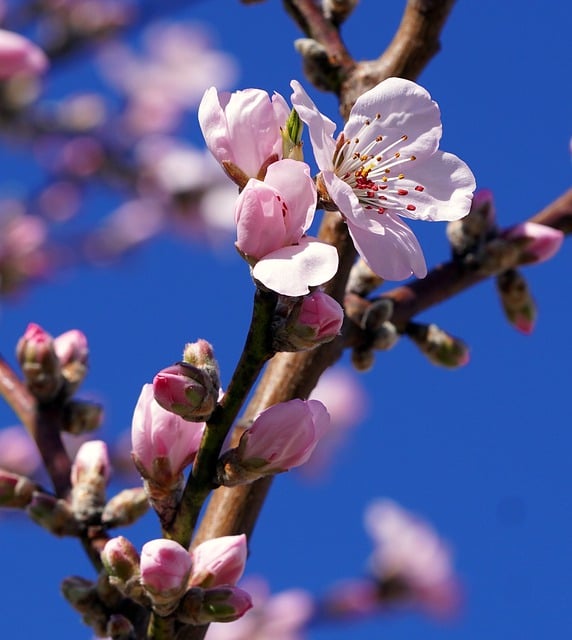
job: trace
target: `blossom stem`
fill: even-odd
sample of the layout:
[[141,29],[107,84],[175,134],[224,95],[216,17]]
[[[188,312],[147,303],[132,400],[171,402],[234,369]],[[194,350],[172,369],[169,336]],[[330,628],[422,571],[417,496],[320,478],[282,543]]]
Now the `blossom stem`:
[[246,398],[264,365],[273,356],[271,324],[277,301],[277,294],[257,289],[254,300],[252,319],[243,351],[225,394],[206,425],[201,445],[188,480],[174,521],[165,533],[169,538],[174,539],[184,546],[188,547],[202,506],[210,491],[214,488],[213,479],[217,461],[224,441]]
[[175,637],[174,620],[173,618],[166,617],[162,617],[153,612],[150,617],[147,632],[147,636],[148,640],[171,640]]

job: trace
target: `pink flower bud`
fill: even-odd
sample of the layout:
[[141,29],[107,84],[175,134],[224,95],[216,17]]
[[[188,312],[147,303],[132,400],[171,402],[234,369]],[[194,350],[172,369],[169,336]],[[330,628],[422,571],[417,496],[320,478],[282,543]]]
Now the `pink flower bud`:
[[34,492],[37,488],[33,482],[24,476],[19,475],[0,469],[0,507],[21,508],[26,506],[31,502]]
[[53,338],[41,326],[30,322],[24,334],[17,343],[16,354],[26,380],[27,385],[31,392],[41,401],[46,401],[55,397],[63,385],[60,364],[55,351]]
[[133,458],[140,472],[145,478],[154,480],[158,482],[164,482],[177,477],[187,465],[193,461],[201,441],[204,424],[187,422],[180,417],[162,408],[155,400],[153,396],[153,387],[150,383],[143,386],[134,413],[132,427],[132,436]]
[[101,553],[101,559],[108,575],[125,583],[133,577],[139,575],[139,569],[140,559],[139,554],[133,544],[126,538],[122,536],[118,536],[109,540]]
[[342,308],[337,301],[323,292],[318,290],[304,297],[298,318],[298,322],[301,332],[309,331],[316,343],[328,342],[338,335],[342,325],[344,317],[344,313]]
[[82,444],[77,453],[71,471],[72,495],[72,509],[77,519],[84,522],[97,521],[105,503],[105,491],[111,469],[106,444],[102,441],[89,441]]
[[202,625],[214,622],[231,622],[243,616],[252,606],[252,599],[246,591],[234,586],[224,586],[205,590],[196,586],[188,590],[182,599],[176,613],[178,620],[186,624],[195,625]]
[[0,29],[0,79],[6,79],[21,73],[35,75],[45,71],[48,65],[48,59],[42,50],[26,38],[18,34],[6,30]]
[[509,229],[503,233],[503,237],[517,242],[521,248],[521,253],[520,264],[531,264],[545,261],[553,257],[559,250],[564,238],[563,232],[548,226],[531,222],[526,222],[517,225]]
[[142,547],[140,565],[141,583],[150,596],[155,606],[172,609],[186,590],[192,563],[191,557],[188,551],[175,541],[164,539],[157,539],[148,542]]
[[37,447],[33,440],[23,427],[19,426],[14,426],[0,429],[0,467],[7,470],[20,474],[31,475],[35,473],[41,464],[41,458]]
[[216,406],[219,393],[219,387],[214,385],[208,374],[198,367],[182,362],[164,369],[157,374],[153,381],[154,399],[167,411],[174,413],[188,421],[202,422],[208,419]]
[[417,346],[420,350],[429,360],[433,364],[449,368],[454,368],[465,366],[470,360],[470,353],[466,344],[458,338],[446,332],[434,324],[426,325],[414,323],[409,323],[407,335]]
[[71,330],[56,337],[53,344],[55,352],[60,362],[62,369],[62,373],[71,386],[71,390],[74,392],[83,380],[87,372],[89,350],[86,336],[80,330]]
[[254,421],[251,427],[244,432],[236,449],[232,449],[222,456],[219,462],[218,477],[219,482],[227,486],[249,482],[264,476],[279,473],[300,465],[307,461],[322,435],[326,433],[330,424],[330,417],[324,405],[320,401],[296,399],[275,405],[262,412]]
[[212,86],[205,93],[199,106],[198,115],[200,126],[209,149],[218,162],[222,164],[230,177],[243,188],[249,177],[259,177],[271,161],[280,159],[282,155],[282,142],[281,129],[287,121],[290,111],[284,98],[275,92],[271,99],[266,92],[256,89],[249,89],[232,93],[220,93]]
[[502,307],[506,317],[510,324],[523,333],[527,335],[531,334],[535,325],[537,314],[537,308],[525,278],[517,269],[511,269],[498,275],[496,279],[496,283]]
[[189,582],[190,586],[198,586],[206,588],[222,585],[234,585],[241,577],[244,571],[247,557],[247,540],[245,534],[233,536],[226,536],[208,540],[198,545],[192,552],[193,567]]

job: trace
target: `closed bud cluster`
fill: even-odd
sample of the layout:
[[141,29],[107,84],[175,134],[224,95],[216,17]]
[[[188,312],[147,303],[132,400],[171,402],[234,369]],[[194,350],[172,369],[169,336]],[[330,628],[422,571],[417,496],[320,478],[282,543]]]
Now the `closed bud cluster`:
[[475,192],[468,215],[458,220],[454,220],[448,223],[446,230],[447,237],[451,245],[454,255],[460,257],[477,254],[484,243],[492,238],[497,234],[496,215],[492,191],[485,189]]
[[34,521],[55,535],[60,536],[78,536],[80,529],[79,524],[69,504],[64,500],[58,499],[51,495],[36,491],[27,507],[27,512]]
[[55,351],[53,337],[36,324],[30,322],[24,334],[17,343],[16,352],[27,386],[32,394],[41,402],[45,402],[54,398],[59,392],[63,384],[60,362]]
[[421,351],[433,364],[450,368],[455,368],[466,365],[469,361],[470,357],[468,348],[464,342],[441,329],[436,324],[425,325],[410,323],[407,328],[407,336],[418,346]]
[[26,477],[0,469],[0,507],[17,508],[22,508],[27,506],[31,501],[34,493],[37,489],[37,485]]
[[82,382],[87,372],[89,351],[86,337],[80,330],[70,330],[56,337],[54,341],[54,348],[57,356],[60,362],[62,373],[69,387],[68,395],[72,395]]
[[527,283],[522,274],[517,269],[512,269],[498,275],[496,280],[497,288],[504,313],[510,324],[520,331],[525,334],[531,334],[534,328],[537,314],[536,304],[531,294]]
[[219,394],[219,383],[215,386],[212,378],[207,371],[197,366],[182,362],[166,368],[156,375],[153,381],[153,388],[155,400],[166,410],[178,415],[187,421],[202,422],[206,421],[215,409]]
[[98,521],[105,502],[105,493],[111,470],[107,449],[105,442],[96,440],[83,443],[77,453],[71,471],[71,483],[72,487],[71,498],[72,509],[77,519],[82,522],[93,523]]
[[147,512],[149,505],[149,501],[145,489],[141,487],[123,490],[108,501],[101,514],[101,521],[104,526],[109,527],[113,527],[126,526],[132,524]]
[[[276,351],[299,351],[312,349],[324,343],[329,342],[339,335],[344,319],[344,311],[337,301],[322,291],[318,290],[304,297],[285,318],[283,322],[277,324],[274,335],[273,346]],[[277,308],[277,315],[280,315],[280,308]]]
[[262,412],[242,435],[237,448],[229,450],[220,458],[217,469],[217,480],[221,485],[230,486],[252,482],[258,478],[279,473],[304,464],[313,452],[319,440],[327,431],[330,425],[330,417],[324,405],[320,401],[295,399],[288,402],[280,403],[269,408]]

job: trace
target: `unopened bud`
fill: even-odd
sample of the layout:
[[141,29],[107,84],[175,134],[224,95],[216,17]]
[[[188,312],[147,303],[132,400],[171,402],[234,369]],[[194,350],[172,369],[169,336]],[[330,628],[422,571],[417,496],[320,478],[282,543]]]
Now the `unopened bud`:
[[105,492],[110,473],[110,464],[106,444],[102,441],[94,441],[83,442],[77,453],[71,470],[72,498],[72,509],[77,519],[83,522],[92,523],[98,520],[105,503]]
[[106,608],[99,598],[95,584],[93,582],[77,576],[74,576],[63,579],[61,586],[61,592],[68,602],[81,614],[85,623],[92,627],[95,633],[101,637],[106,631],[108,614]]
[[303,161],[303,154],[301,141],[303,129],[303,124],[298,114],[295,109],[292,109],[284,127],[281,131],[283,142],[283,158],[294,159],[294,160]]
[[208,419],[216,406],[219,393],[219,385],[215,386],[209,373],[200,367],[182,362],[175,365],[165,368],[156,375],[153,381],[153,389],[155,400],[166,410],[176,414],[189,421],[202,422]]
[[351,364],[358,372],[366,372],[372,369],[375,359],[375,354],[372,348],[357,348],[352,350],[351,355]]
[[394,302],[388,298],[379,298],[379,299],[371,303],[363,315],[361,322],[361,328],[367,331],[374,331],[383,325],[386,321],[390,320],[393,314],[394,306]]
[[294,41],[295,48],[302,57],[303,61],[303,66],[306,77],[319,89],[327,91],[334,90],[338,80],[335,72],[337,69],[332,63],[332,59],[327,50],[321,43],[311,38],[301,38]]
[[252,606],[252,599],[247,592],[237,587],[218,587],[206,590],[196,587],[188,590],[178,606],[176,613],[178,620],[186,624],[197,625],[203,625],[212,622],[231,622],[243,616]]
[[365,297],[380,286],[384,280],[374,272],[371,269],[363,259],[359,258],[354,264],[351,270],[346,288],[347,291],[354,293],[360,296]]
[[96,403],[85,401],[73,401],[66,403],[64,421],[62,428],[63,430],[74,435],[80,435],[89,433],[99,428],[103,418],[103,409],[102,405]]
[[470,357],[468,348],[464,342],[441,329],[436,324],[425,325],[414,323],[410,323],[407,328],[407,336],[418,346],[421,351],[433,364],[450,368],[455,368],[466,365],[469,361]]
[[63,379],[59,360],[55,351],[53,337],[36,324],[30,323],[25,332],[18,342],[16,349],[16,354],[24,375],[27,387],[36,398],[42,402],[50,401],[58,394],[63,384]]
[[235,585],[243,575],[247,558],[247,542],[246,535],[224,536],[207,540],[198,545],[192,552],[192,569],[189,581],[190,586],[199,586],[203,588],[209,588],[222,585]]
[[519,271],[514,268],[498,275],[496,280],[497,288],[503,310],[510,324],[523,333],[528,334],[532,333],[534,328],[537,314],[537,310],[535,302],[530,292],[527,282]]
[[389,350],[396,344],[399,339],[399,335],[394,324],[390,322],[384,322],[377,329],[374,334],[374,338],[372,343],[372,347],[377,350]]
[[89,353],[87,340],[84,334],[78,330],[70,330],[56,337],[54,341],[54,348],[61,365],[62,373],[68,384],[69,389],[68,394],[72,395],[84,379],[87,372],[88,358]]
[[139,573],[140,556],[133,544],[126,538],[122,536],[118,536],[109,540],[101,553],[101,559],[105,569],[109,576],[115,579],[111,582],[117,586],[129,582],[131,579],[139,577]]
[[58,536],[78,536],[80,527],[70,506],[67,502],[45,493],[36,491],[27,507],[27,512],[34,521],[52,533]]
[[[337,301],[323,292],[318,290],[305,296],[285,318],[283,322],[276,322],[273,343],[273,348],[277,351],[299,351],[312,349],[324,343],[329,342],[339,335],[344,318],[344,311]],[[281,311],[280,305],[276,311],[279,319]]]
[[519,248],[520,252],[519,264],[531,264],[543,262],[551,258],[557,253],[561,246],[564,238],[564,232],[545,225],[530,222],[526,222],[517,225],[503,232],[502,237],[516,243]]
[[214,350],[210,343],[202,339],[200,339],[195,342],[186,344],[183,352],[183,361],[186,363],[201,369],[210,376],[213,384],[217,389],[220,388],[220,375],[219,366],[214,354]]
[[38,488],[36,484],[26,477],[0,469],[0,507],[21,508],[26,507],[31,501],[34,493]]
[[101,523],[108,528],[114,527],[125,526],[132,524],[145,514],[149,508],[149,502],[146,491],[142,486],[137,488],[127,489],[122,491],[109,500],[105,506],[101,515]]
[[175,541],[164,539],[158,539],[147,542],[142,548],[140,565],[141,583],[147,592],[153,604],[154,610],[161,615],[167,615],[172,612],[187,589],[188,580],[190,575],[192,562],[189,552]]

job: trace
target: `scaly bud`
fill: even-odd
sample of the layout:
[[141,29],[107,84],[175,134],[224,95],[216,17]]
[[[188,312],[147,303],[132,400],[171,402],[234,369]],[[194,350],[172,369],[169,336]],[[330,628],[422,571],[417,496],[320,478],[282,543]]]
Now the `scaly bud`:
[[110,464],[106,444],[102,441],[89,441],[82,444],[77,452],[71,471],[71,478],[72,490],[71,499],[72,509],[77,519],[83,522],[94,523],[98,520],[105,503],[105,490],[110,474]]
[[92,432],[99,427],[103,418],[103,406],[93,402],[72,400],[66,404],[65,410],[64,423],[61,430],[74,435],[80,435]]
[[102,511],[101,518],[102,524],[109,528],[113,527],[126,526],[132,524],[147,512],[149,508],[149,501],[145,489],[141,487],[127,489],[122,491],[109,500]]
[[455,256],[462,257],[477,253],[483,244],[497,234],[496,221],[496,215],[492,191],[481,189],[474,194],[468,215],[460,219],[449,222],[446,229],[446,234]]
[[466,365],[469,361],[470,357],[468,348],[464,342],[442,330],[436,324],[425,325],[414,323],[409,323],[406,330],[408,337],[418,346],[421,351],[433,364],[450,368],[455,368]]
[[59,360],[55,351],[53,337],[36,324],[30,323],[25,332],[18,342],[16,349],[16,354],[26,381],[27,386],[33,395],[42,402],[50,401],[58,394],[63,384],[63,379]]
[[122,536],[109,539],[101,553],[101,560],[105,570],[109,576],[109,582],[125,595],[139,602],[149,602],[146,593],[140,583],[140,558],[139,554],[132,543],[126,538]]
[[178,606],[176,613],[177,619],[185,624],[196,625],[204,625],[213,622],[231,622],[243,616],[252,606],[252,599],[247,592],[237,587],[218,587],[206,590],[196,587],[188,590]]
[[531,334],[534,328],[537,314],[536,304],[533,299],[526,281],[520,272],[515,269],[512,269],[498,275],[496,281],[497,287],[503,310],[510,324],[520,331],[525,334]]
[[215,409],[219,393],[219,387],[214,385],[212,379],[206,371],[199,367],[182,362],[166,368],[156,375],[153,381],[153,388],[155,400],[166,410],[176,414],[188,421],[203,422],[207,420]]
[[58,536],[75,536],[79,535],[80,527],[70,506],[67,502],[45,493],[36,491],[27,507],[27,512],[34,521],[52,533]]
[[84,334],[78,330],[70,330],[56,337],[54,341],[54,348],[62,369],[62,373],[68,384],[69,389],[68,394],[71,395],[75,392],[85,377],[87,372],[88,358],[89,353],[87,340]]
[[247,557],[247,540],[245,534],[231,536],[225,536],[208,540],[198,545],[192,552],[192,569],[189,581],[189,586],[207,588],[223,585],[234,585],[242,576],[245,568]]
[[109,618],[106,630],[106,635],[112,640],[135,640],[136,638],[135,630],[132,624],[125,616],[118,614],[112,614]]
[[198,368],[205,372],[211,379],[213,387],[218,391],[220,387],[220,372],[218,363],[215,357],[212,345],[204,339],[200,339],[195,342],[186,344],[183,353],[183,362]]
[[158,539],[147,542],[142,548],[140,565],[141,583],[150,597],[155,611],[161,615],[167,615],[172,612],[187,589],[192,562],[189,552],[175,541],[164,539]]
[[93,582],[77,576],[73,576],[63,579],[61,586],[61,591],[63,595],[76,611],[82,614],[84,622],[93,628],[99,637],[106,631],[108,614],[104,604],[100,601],[95,584]]
[[0,469],[0,507],[19,508],[26,507],[31,501],[34,493],[38,488],[36,484],[26,477]]
[[384,280],[373,271],[361,257],[354,264],[351,270],[346,288],[347,291],[354,293],[362,297],[366,297],[377,288],[380,287]]
[[323,0],[322,5],[324,14],[331,22],[337,26],[341,25],[350,15],[358,4],[358,0]]
[[253,423],[242,435],[237,448],[229,450],[220,458],[217,469],[217,480],[221,485],[230,486],[251,482],[261,477],[282,472],[302,464],[308,460],[320,438],[329,429],[330,419],[325,406],[317,400],[304,401],[299,399],[277,404],[260,413]]

